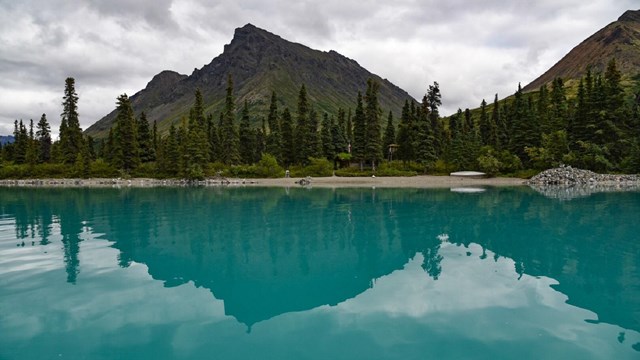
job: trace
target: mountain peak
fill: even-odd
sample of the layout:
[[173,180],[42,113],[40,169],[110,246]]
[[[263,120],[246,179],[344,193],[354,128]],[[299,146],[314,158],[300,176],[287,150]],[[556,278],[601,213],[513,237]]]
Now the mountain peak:
[[595,72],[603,72],[611,59],[615,58],[619,70],[624,74],[636,74],[640,66],[640,52],[637,45],[640,40],[640,10],[628,10],[614,22],[599,30],[574,48],[551,68],[531,83],[522,89],[528,91],[536,90],[542,85],[550,83],[553,79],[559,77],[565,80],[572,79],[579,79],[590,68]]
[[624,13],[618,19],[618,21],[625,21],[640,22],[640,10],[628,10]]
[[[319,113],[337,114],[338,109],[347,109],[354,106],[353,102],[356,94],[366,86],[367,79],[374,78],[380,82],[379,102],[384,109],[399,114],[406,99],[411,99],[410,95],[390,82],[370,72],[351,60],[334,51],[326,52],[312,49],[304,45],[289,41],[249,23],[236,29],[230,43],[224,46],[224,51],[201,69],[197,69],[189,76],[170,71],[164,71],[154,77],[145,88],[132,97],[132,103],[135,113],[145,112],[150,122],[157,121],[160,131],[167,131],[171,123],[178,122],[183,114],[188,114],[193,103],[195,90],[200,89],[208,113],[217,116],[222,109],[226,94],[227,76],[232,75],[236,105],[240,107],[246,101],[256,114],[266,111],[273,91],[277,91],[280,106],[295,109],[300,86],[305,84],[310,101]],[[99,137],[105,137],[116,116],[115,110],[87,129],[87,133]]]

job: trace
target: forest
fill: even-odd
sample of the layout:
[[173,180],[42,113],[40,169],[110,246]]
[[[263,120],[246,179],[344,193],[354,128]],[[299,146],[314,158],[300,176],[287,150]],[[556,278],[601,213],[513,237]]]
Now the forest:
[[164,134],[159,133],[155,121],[150,123],[143,112],[136,117],[129,97],[124,93],[117,98],[117,118],[106,139],[96,140],[83,134],[78,115],[78,97],[73,78],[66,78],[58,140],[53,141],[46,113],[36,124],[15,120],[14,142],[0,148],[0,178],[137,177],[200,179],[216,176],[239,177],[282,177],[287,169],[292,176],[409,176],[419,174],[445,174],[458,170],[479,170],[491,175],[529,177],[542,170],[564,164],[599,172],[640,173],[640,76],[624,80],[613,58],[602,75],[588,70],[581,79],[564,82],[559,78],[533,92],[524,93],[519,84],[515,94],[499,101],[497,94],[490,105],[483,99],[479,108],[460,110],[448,117],[441,116],[439,109],[442,104],[438,82],[429,85],[421,102],[406,100],[401,114],[383,113],[378,101],[378,83],[370,78],[363,93],[355,94],[354,109],[340,109],[337,114],[318,113],[308,99],[304,83],[300,87],[296,109],[279,109],[277,91],[272,92],[268,114],[251,114],[247,102],[236,110],[232,75],[228,76],[224,111],[216,115],[206,113],[200,91],[196,90],[192,109]]

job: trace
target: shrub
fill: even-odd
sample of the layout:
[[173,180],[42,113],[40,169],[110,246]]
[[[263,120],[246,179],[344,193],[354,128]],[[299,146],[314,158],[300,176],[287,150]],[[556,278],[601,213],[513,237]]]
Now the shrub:
[[276,158],[272,155],[266,153],[262,155],[261,159],[254,167],[254,172],[258,177],[269,178],[276,178],[284,176],[284,169],[278,165]]

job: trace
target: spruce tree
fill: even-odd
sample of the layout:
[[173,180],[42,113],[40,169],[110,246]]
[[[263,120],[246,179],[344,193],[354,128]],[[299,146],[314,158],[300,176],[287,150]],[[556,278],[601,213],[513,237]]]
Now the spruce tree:
[[148,121],[144,112],[143,111],[137,121],[137,140],[139,148],[140,160],[143,164],[144,163],[155,161],[156,157],[155,150],[153,144],[153,140]]
[[564,84],[561,78],[557,78],[553,80],[550,98],[551,111],[549,125],[546,130],[552,132],[554,132],[566,129],[568,116],[568,105],[566,99]]
[[309,107],[305,85],[303,84],[299,92],[297,108],[297,119],[295,129],[295,142],[294,144],[295,148],[296,162],[306,165],[309,157],[313,152],[311,148],[312,144],[310,143]]
[[233,83],[231,75],[228,76],[225,104],[225,108],[220,129],[220,156],[222,161],[227,165],[239,163],[241,159],[239,151],[239,138],[238,133],[234,124],[235,120],[235,106],[233,94]]
[[273,91],[272,94],[269,108],[269,112],[267,120],[268,126],[268,131],[266,137],[266,152],[272,155],[276,158],[278,162],[282,162],[283,159],[281,150],[282,146],[282,139],[280,122],[278,114],[277,100],[277,96],[275,91]]
[[429,85],[428,90],[426,95],[429,111],[430,130],[431,130],[433,141],[433,146],[435,157],[439,156],[442,152],[443,147],[442,140],[444,136],[444,127],[440,121],[439,108],[442,104],[440,91],[438,83],[434,81],[433,85]]
[[62,149],[63,161],[68,164],[74,164],[78,155],[82,149],[83,143],[82,130],[79,123],[78,107],[77,104],[79,99],[75,90],[75,82],[74,78],[70,77],[65,80],[65,88],[63,100],[63,111],[61,115],[60,141]]
[[294,139],[294,130],[292,117],[290,112],[288,108],[285,108],[282,114],[281,128],[282,138],[282,146],[281,151],[283,163],[286,168],[294,164],[296,160],[296,151]]
[[245,100],[241,116],[241,119],[239,129],[239,151],[242,164],[250,164],[254,161],[255,139],[255,134],[251,128],[249,114],[248,104],[246,100]]
[[266,134],[267,132],[266,127],[266,123],[264,118],[262,118],[262,124],[260,128],[255,129],[254,134],[254,139],[255,139],[254,143],[255,145],[253,151],[253,158],[252,163],[256,163],[260,161],[264,153],[266,153]]
[[190,113],[188,126],[187,151],[189,158],[186,159],[187,177],[191,179],[199,179],[203,177],[204,171],[208,162],[210,157],[209,144],[209,135],[207,131],[207,121],[204,112],[204,103],[202,95],[199,89],[196,89],[194,96],[195,98],[193,107],[190,109]]
[[497,141],[495,145],[496,150],[501,150],[506,149],[508,145],[509,137],[508,131],[505,119],[501,112],[500,105],[498,98],[498,94],[495,94],[491,119],[492,122],[496,124],[497,134]]
[[41,118],[37,125],[37,129],[36,136],[39,146],[39,162],[42,163],[49,162],[51,158],[51,151],[52,141],[51,137],[50,126],[46,118],[46,114],[42,114]]
[[354,141],[353,132],[353,122],[351,110],[350,108],[348,111],[344,134],[346,138],[348,149],[351,149],[352,145]]
[[426,95],[423,98],[421,106],[417,108],[414,108],[416,112],[415,140],[414,144],[416,153],[416,160],[425,166],[433,163],[436,159],[436,154],[434,144],[434,135],[431,127],[431,123],[429,115],[430,111],[429,102]]
[[140,162],[138,141],[137,140],[137,125],[130,100],[125,93],[117,98],[117,113],[115,123],[113,165],[117,168],[121,169],[127,173],[130,172],[138,166]]
[[308,139],[306,148],[308,152],[306,155],[307,160],[309,157],[318,158],[322,156],[322,145],[319,132],[319,126],[320,124],[317,112],[312,106],[309,112],[308,126],[309,128],[307,132]]
[[331,124],[327,113],[324,113],[322,122],[321,127],[321,134],[322,152],[324,157],[330,160],[333,160],[335,153]]
[[553,130],[553,125],[551,119],[551,115],[549,109],[549,93],[545,84],[540,87],[538,94],[537,113],[538,121],[540,125],[540,129],[541,133],[550,134]]
[[483,145],[490,145],[491,129],[491,125],[487,111],[486,107],[487,105],[486,101],[483,99],[480,105],[479,127],[480,131],[481,140]]
[[34,136],[33,125],[33,119],[30,120],[29,131],[27,141],[26,151],[25,158],[25,162],[31,166],[35,166],[38,161],[38,148],[37,143]]
[[399,126],[397,139],[398,145],[398,159],[405,161],[403,162],[413,161],[415,156],[414,145],[414,134],[413,127],[414,127],[411,115],[409,101],[405,99],[405,103],[403,107]]
[[365,155],[365,159],[371,162],[373,170],[375,170],[378,163],[382,158],[382,134],[379,116],[380,116],[380,109],[378,99],[379,83],[371,78],[367,82],[367,90],[365,96],[366,107],[365,110],[366,135]]
[[383,144],[383,151],[388,155],[388,159],[391,160],[392,145],[395,145],[396,141],[395,136],[395,127],[393,123],[393,114],[390,110],[387,118],[387,122],[384,135]]
[[354,118],[353,132],[352,155],[353,159],[360,163],[360,169],[363,168],[367,153],[366,152],[366,116],[364,110],[361,93],[358,91],[357,99],[357,103]]
[[347,124],[345,111],[341,107],[338,110],[338,117],[337,121],[334,127],[332,124],[332,135],[335,149],[336,153],[347,153],[349,150],[349,140],[347,137],[346,130]]
[[170,176],[174,176],[178,175],[178,172],[180,160],[180,154],[178,140],[178,136],[177,131],[173,122],[170,126],[168,135],[164,142],[164,162],[162,166],[164,173]]
[[209,161],[214,162],[219,161],[219,153],[218,149],[220,141],[218,136],[219,132],[214,122],[214,118],[212,114],[207,115],[207,139],[208,143],[207,147],[209,155],[208,154]]

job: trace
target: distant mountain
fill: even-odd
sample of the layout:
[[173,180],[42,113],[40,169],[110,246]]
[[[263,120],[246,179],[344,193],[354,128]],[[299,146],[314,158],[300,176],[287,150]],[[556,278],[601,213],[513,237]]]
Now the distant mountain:
[[0,135],[0,145],[4,146],[5,145],[11,143],[13,143],[15,140],[13,136],[12,135],[4,136]]
[[[275,90],[279,98],[281,110],[286,106],[295,111],[300,86],[304,83],[311,102],[319,112],[337,113],[338,108],[354,108],[357,91],[365,91],[367,78],[377,79],[380,83],[379,100],[384,111],[392,110],[398,118],[405,100],[411,98],[407,92],[363,68],[356,62],[334,51],[325,52],[314,50],[303,45],[290,42],[257,27],[249,24],[237,29],[230,44],[225,45],[223,53],[202,68],[196,70],[189,76],[170,71],[164,71],[156,75],[145,88],[131,97],[135,113],[145,112],[150,122],[157,121],[160,130],[166,130],[172,122],[179,121],[180,117],[187,114],[194,101],[194,93],[197,87],[202,91],[207,113],[212,113],[216,118],[223,105],[228,74],[232,75],[234,83],[234,93],[238,107],[247,100],[255,115],[266,115],[271,93]],[[104,137],[113,124],[116,114],[114,110],[87,129],[85,133],[98,137]]]
[[617,67],[624,75],[633,76],[640,73],[640,10],[628,10],[618,20],[608,25],[591,36],[574,48],[564,57],[546,72],[535,80],[523,88],[524,91],[538,90],[541,85],[551,83],[557,76],[564,80],[577,79],[583,76],[590,65],[595,72],[604,72],[607,64],[612,58],[616,59]]

